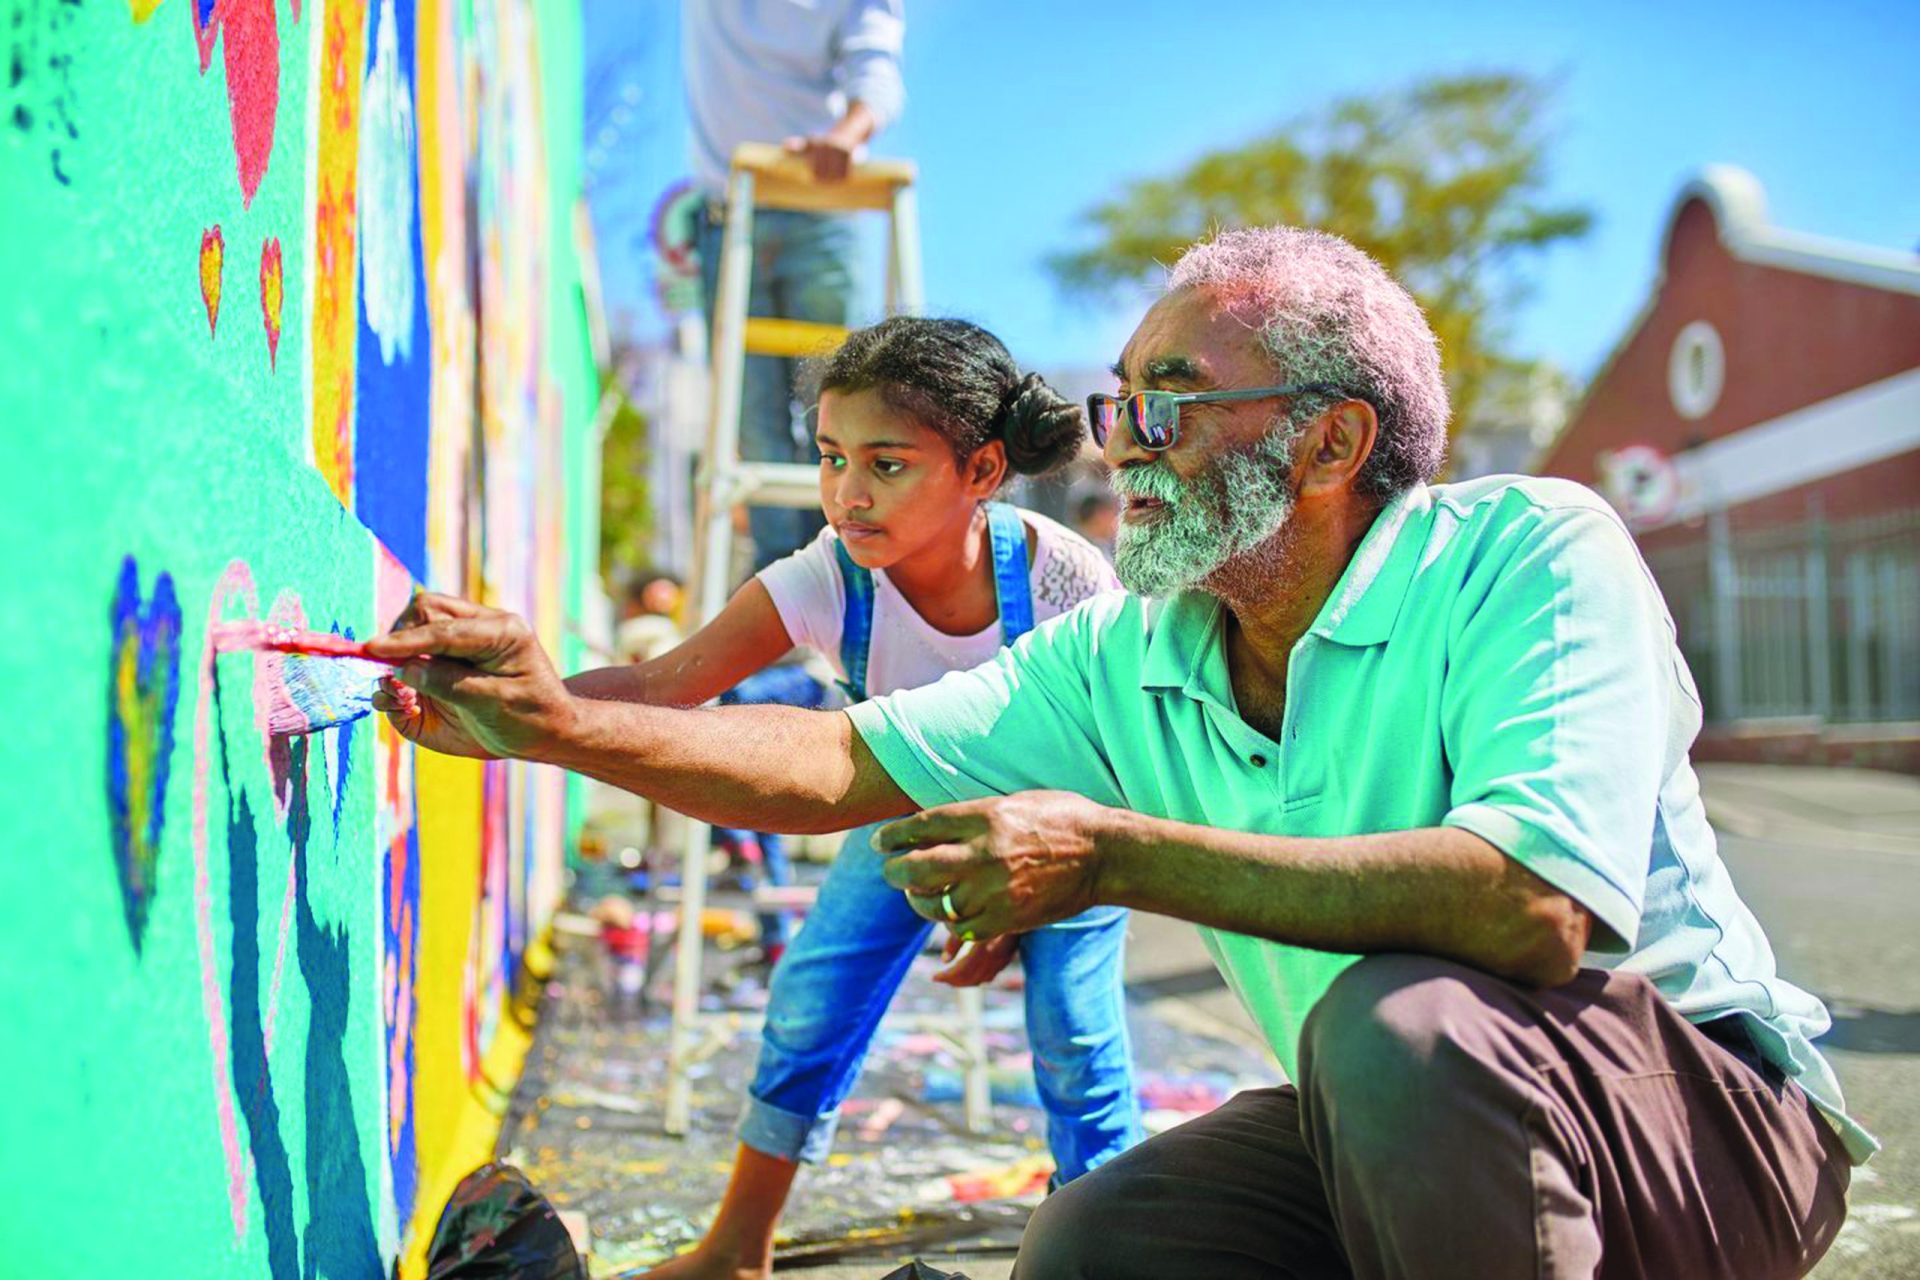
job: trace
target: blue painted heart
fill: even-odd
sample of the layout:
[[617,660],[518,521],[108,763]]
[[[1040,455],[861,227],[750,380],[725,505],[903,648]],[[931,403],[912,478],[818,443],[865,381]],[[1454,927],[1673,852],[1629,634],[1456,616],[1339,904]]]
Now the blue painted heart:
[[142,602],[136,559],[128,555],[122,565],[112,603],[106,776],[113,845],[128,929],[136,952],[142,948],[151,900],[156,889],[168,776],[174,743],[174,719],[179,696],[181,613],[170,574],[158,573],[150,600]]

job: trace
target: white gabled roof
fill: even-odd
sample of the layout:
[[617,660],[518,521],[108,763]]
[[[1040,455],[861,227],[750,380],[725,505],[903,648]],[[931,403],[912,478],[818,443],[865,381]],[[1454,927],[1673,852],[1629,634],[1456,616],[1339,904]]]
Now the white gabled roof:
[[1696,197],[1706,202],[1712,211],[1721,243],[1733,257],[1742,261],[1897,292],[1920,295],[1920,255],[1777,228],[1766,223],[1766,198],[1759,180],[1747,170],[1731,165],[1710,165],[1685,186],[1677,198],[1662,241],[1661,260],[1663,266],[1679,210]]

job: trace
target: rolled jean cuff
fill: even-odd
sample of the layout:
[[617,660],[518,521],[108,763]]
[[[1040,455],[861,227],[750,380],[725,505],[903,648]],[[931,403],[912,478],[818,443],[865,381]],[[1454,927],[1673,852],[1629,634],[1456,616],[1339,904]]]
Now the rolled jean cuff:
[[829,1155],[840,1117],[837,1110],[823,1115],[813,1115],[790,1112],[750,1095],[738,1128],[738,1136],[744,1144],[766,1155],[807,1164],[819,1164]]

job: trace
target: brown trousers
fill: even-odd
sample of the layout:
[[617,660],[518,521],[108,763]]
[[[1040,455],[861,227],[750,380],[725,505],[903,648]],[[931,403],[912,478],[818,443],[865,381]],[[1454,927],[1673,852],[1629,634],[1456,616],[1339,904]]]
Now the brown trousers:
[[1265,1280],[1597,1277],[1601,1280],[1770,1280],[1804,1275],[1825,1252],[1844,1221],[1850,1166],[1838,1137],[1800,1090],[1760,1058],[1736,1020],[1692,1026],[1644,978],[1590,969],[1557,990],[1526,989],[1448,960],[1384,954],[1359,962],[1336,982],[1306,1023],[1297,1086],[1242,1092],[1216,1111],[1164,1133],[1055,1192],[1036,1212],[1023,1239],[1014,1280]]

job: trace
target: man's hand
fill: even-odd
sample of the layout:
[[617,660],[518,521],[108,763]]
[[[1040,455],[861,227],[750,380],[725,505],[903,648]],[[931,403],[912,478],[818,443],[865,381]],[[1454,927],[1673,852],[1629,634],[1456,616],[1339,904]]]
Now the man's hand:
[[785,150],[806,160],[816,180],[825,183],[837,183],[845,180],[852,166],[854,153],[859,144],[845,139],[830,131],[824,134],[807,137],[796,136],[787,138],[783,145]]
[[419,695],[410,699],[390,686],[376,694],[375,704],[404,736],[421,745],[446,754],[490,758],[528,755],[561,736],[574,717],[574,702],[529,626],[518,616],[441,594],[418,593],[388,634],[366,642],[369,657],[406,660],[394,679]]
[[865,104],[856,100],[850,104],[845,115],[822,135],[788,137],[783,144],[784,150],[807,160],[816,181],[830,183],[844,181],[850,172],[857,149],[873,136],[878,122]]
[[983,986],[995,979],[1012,960],[1017,951],[1019,934],[1011,934],[970,942],[950,929],[943,948],[943,968],[931,976],[934,982],[954,987]]
[[1100,837],[1109,828],[1114,811],[1072,793],[1035,791],[933,808],[883,827],[873,837],[874,847],[888,857],[882,871],[889,884],[904,891],[911,907],[926,919],[948,923],[965,940],[1027,931],[1096,906],[1101,864]]

